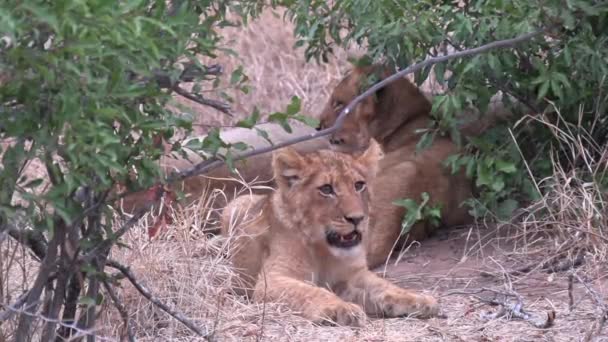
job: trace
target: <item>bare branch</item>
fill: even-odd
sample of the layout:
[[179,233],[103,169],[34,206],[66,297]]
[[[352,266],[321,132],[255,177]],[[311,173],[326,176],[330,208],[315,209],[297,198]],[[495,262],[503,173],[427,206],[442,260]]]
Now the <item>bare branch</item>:
[[[359,103],[379,90],[405,76],[429,66],[447,61],[453,59],[476,55],[494,49],[511,47],[523,42],[528,41],[546,32],[548,29],[541,29],[515,38],[497,41],[475,48],[455,52],[451,54],[430,58],[422,62],[413,65],[396,73],[377,83],[355,98],[340,112],[334,124],[330,127],[316,132],[291,139],[269,146],[238,155],[233,158],[234,161],[244,159],[276,150],[280,148],[306,141],[326,136],[332,134],[341,128],[347,116]],[[169,184],[187,178],[205,173],[224,164],[226,162],[217,157],[212,157],[186,170],[171,175],[167,180]]]
[[[192,82],[196,79],[206,76],[217,76],[223,74],[223,69],[221,65],[217,64],[212,65],[202,68],[193,63],[184,63],[184,69],[179,77],[178,82]],[[170,75],[166,72],[156,71],[153,77],[154,81],[158,84],[159,87],[168,89],[172,88],[176,84],[171,79]],[[148,82],[151,80],[147,79],[144,81]]]
[[587,292],[592,298],[595,302],[598,307],[600,312],[598,316],[597,320],[593,329],[589,329],[583,341],[588,342],[592,340],[594,335],[601,335],[601,331],[602,331],[605,324],[608,319],[608,304],[596,290],[586,281],[579,275],[573,272],[570,276],[576,278],[576,280],[584,286]]
[[[455,295],[459,294],[472,296],[480,302],[494,306],[500,306],[499,310],[493,313],[482,315],[482,318],[490,320],[505,317],[509,319],[516,318],[523,320],[535,327],[541,329],[545,329],[553,326],[557,314],[553,310],[547,311],[544,315],[528,312],[524,310],[524,306],[523,297],[514,291],[504,292],[487,288],[480,288],[480,289],[468,291],[451,291],[443,296]],[[491,299],[480,296],[482,292],[491,292],[495,297]],[[515,302],[510,301],[514,298]]]
[[133,332],[131,324],[130,325],[129,315],[126,309],[122,304],[120,300],[112,287],[107,280],[108,279],[103,279],[102,282],[104,287],[112,300],[113,303],[120,315],[123,321],[129,342],[135,342],[135,336]]
[[40,231],[24,228],[26,227],[18,227],[8,224],[3,227],[0,231],[6,230],[10,236],[16,240],[23,245],[29,248],[38,259],[38,260],[42,260],[46,254],[47,244],[43,235]]
[[205,98],[200,95],[188,92],[188,91],[180,87],[177,83],[172,89],[178,94],[190,100],[198,103],[203,105],[211,107],[219,111],[232,117],[233,116],[230,105],[226,103],[219,101]]
[[150,291],[140,284],[129,268],[113,260],[108,260],[107,265],[120,271],[142,295],[151,302],[165,312],[176,319],[187,327],[192,331],[206,339],[208,339],[209,334],[203,332],[196,324],[179,312],[174,310],[153,296]]
[[[456,52],[451,54],[430,58],[422,62],[418,63],[396,73],[377,83],[351,101],[340,113],[332,126],[325,129],[291,139],[234,156],[233,161],[237,161],[270,152],[281,148],[332,134],[341,128],[348,114],[363,100],[389,84],[405,76],[428,66],[454,59],[479,54],[493,49],[509,47],[529,40],[544,33],[547,29],[542,29],[511,39],[497,41],[475,48]],[[188,178],[206,173],[225,164],[225,161],[215,155],[185,170],[173,173],[167,177],[166,183],[171,184]],[[147,213],[160,199],[160,194],[155,200],[144,205],[115,233],[113,238],[104,241],[85,256],[85,261],[89,260],[101,249],[111,247],[112,242],[121,237]],[[107,201],[110,202],[126,195],[122,192]],[[189,95],[193,95],[176,86],[178,94],[181,91]]]
[[[17,311],[14,311],[18,310],[25,304],[29,291],[27,291],[17,298],[17,299],[13,304],[9,304],[8,309],[4,311],[0,312],[0,322],[3,322],[11,318]],[[11,310],[10,308],[14,308],[14,310]]]
[[[26,301],[26,308],[35,313],[40,296],[44,287],[48,282],[53,272],[56,271],[56,265],[55,263],[57,256],[62,233],[57,232],[49,244],[46,255],[41,264],[40,269],[32,287],[28,294]],[[29,338],[33,317],[22,312],[19,322],[16,334],[16,341],[27,341]],[[64,223],[59,222],[58,226]]]

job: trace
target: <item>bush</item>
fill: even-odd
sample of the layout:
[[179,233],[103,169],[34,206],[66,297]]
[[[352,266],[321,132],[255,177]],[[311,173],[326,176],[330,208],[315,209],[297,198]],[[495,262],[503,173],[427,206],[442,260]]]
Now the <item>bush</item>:
[[[162,179],[156,162],[164,152],[163,144],[178,133],[187,135],[192,126],[191,119],[167,109],[175,92],[223,111],[229,111],[227,104],[203,98],[198,89],[218,89],[221,67],[201,65],[200,57],[213,57],[223,48],[215,28],[235,24],[226,18],[229,9],[245,18],[257,14],[261,7],[254,1],[174,1],[171,6],[167,1],[45,1],[29,0],[24,1],[4,1],[0,7],[0,85],[0,137],[2,141],[2,172],[0,176],[0,232],[6,232],[31,248],[41,262],[34,284],[6,314],[10,317],[24,308],[29,312],[20,314],[15,338],[19,341],[28,340],[33,332],[41,332],[44,340],[53,339],[59,318],[69,325],[74,321],[77,308],[81,308],[83,313],[73,327],[62,325],[57,333],[66,339],[77,329],[87,330],[95,326],[96,306],[103,300],[99,291],[101,284],[112,285],[115,279],[103,271],[111,248],[126,230],[114,230],[112,212],[109,205],[119,185],[133,191],[147,188]],[[36,178],[24,172],[25,166],[33,162],[41,164],[45,172]],[[216,133],[202,143],[205,150],[213,154],[221,143],[214,140]],[[238,70],[231,76],[231,84],[240,86],[245,77]],[[37,314],[47,317],[42,330],[32,323]],[[180,86],[180,82],[194,82],[193,92],[189,92]],[[41,309],[39,303],[44,288],[46,303]],[[180,151],[177,143],[172,150]]]
[[[608,4],[600,1],[536,1],[468,0],[455,2],[350,0],[330,2],[314,1],[282,1],[289,9],[288,16],[297,26],[298,45],[305,45],[307,57],[326,61],[334,46],[365,45],[372,60],[393,63],[402,69],[429,56],[439,56],[448,52],[467,49],[545,28],[546,34],[527,43],[469,58],[456,59],[415,73],[415,82],[420,85],[432,74],[445,87],[445,91],[434,98],[432,131],[427,135],[450,134],[454,141],[465,146],[465,153],[448,159],[454,170],[464,166],[469,176],[474,178],[479,191],[479,200],[470,200],[473,215],[482,216],[489,210],[507,219],[515,209],[540,196],[530,175],[541,179],[551,174],[550,150],[560,141],[554,130],[582,132],[595,144],[593,160],[599,163],[602,152],[608,137],[608,120],[605,116],[608,63]],[[488,106],[491,97],[499,91],[506,95],[502,100],[520,115],[474,139],[463,141],[456,129],[458,113],[469,105],[484,111]],[[581,159],[561,152],[558,159],[564,165],[575,166]],[[526,113],[532,114],[517,125],[512,125]],[[552,123],[551,127],[536,121],[546,118]]]

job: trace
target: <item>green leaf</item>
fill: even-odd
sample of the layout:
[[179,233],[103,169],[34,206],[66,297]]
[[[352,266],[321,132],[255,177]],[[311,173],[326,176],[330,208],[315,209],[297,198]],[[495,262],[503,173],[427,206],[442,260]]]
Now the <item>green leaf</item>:
[[78,299],[78,303],[86,308],[88,308],[92,307],[96,305],[96,302],[94,298],[88,297],[81,297]]
[[512,162],[501,160],[499,159],[494,161],[496,162],[494,163],[496,170],[500,172],[509,174],[514,173],[518,170],[517,169],[514,163]]
[[300,112],[301,104],[301,100],[297,96],[293,96],[289,105],[287,106],[286,113],[289,116],[293,116],[298,113]]
[[550,81],[545,81],[541,86],[539,89],[537,97],[539,100],[544,98],[548,92],[550,85]]
[[312,117],[303,115],[297,115],[297,114],[293,116],[294,119],[304,123],[309,126],[315,128],[319,126],[319,122],[321,122],[316,118]]
[[274,144],[271,140],[267,132],[264,130],[257,128],[255,128],[256,131],[258,135],[265,139],[269,144],[274,145]]
[[506,199],[499,204],[496,210],[496,213],[497,217],[501,220],[507,220],[511,218],[514,211],[519,207],[519,203],[515,200],[511,199]]
[[279,124],[286,132],[291,133],[292,133],[292,130],[288,122],[288,118],[287,114],[278,112],[270,115],[268,119],[269,119],[269,122],[275,122]]
[[477,163],[477,174],[476,185],[479,187],[484,185],[488,186],[492,184],[492,173],[490,169],[482,163]]
[[241,142],[236,142],[238,143],[231,144],[231,147],[235,148],[237,150],[243,151],[248,149],[249,147],[250,146],[245,143]]
[[422,135],[420,139],[416,145],[416,153],[419,153],[423,151],[431,146],[433,142],[435,134],[434,132],[427,132]]
[[497,176],[499,177],[495,177],[491,184],[491,187],[493,191],[498,192],[502,191],[504,189],[505,185],[505,184],[504,180],[502,176]]
[[252,115],[242,120],[237,122],[236,126],[238,127],[247,128],[253,128],[257,123],[259,121],[260,115],[259,109],[256,107],[254,107]]
[[232,72],[230,79],[230,84],[234,85],[240,82],[240,81],[243,77],[243,68],[244,67],[240,66]]

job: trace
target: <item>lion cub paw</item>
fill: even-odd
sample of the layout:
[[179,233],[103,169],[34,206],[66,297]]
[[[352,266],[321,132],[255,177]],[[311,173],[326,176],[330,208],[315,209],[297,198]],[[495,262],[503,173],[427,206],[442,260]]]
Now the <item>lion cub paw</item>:
[[347,302],[326,303],[321,309],[318,318],[314,320],[316,323],[331,324],[336,324],[342,326],[357,326],[359,327],[364,325],[366,320],[366,315],[363,309],[359,306],[355,304]]
[[422,294],[417,294],[413,295],[409,294],[408,295],[392,297],[387,306],[386,307],[385,314],[394,317],[409,315],[414,317],[423,318],[427,318],[437,316],[439,313],[439,305],[437,299],[431,296]]

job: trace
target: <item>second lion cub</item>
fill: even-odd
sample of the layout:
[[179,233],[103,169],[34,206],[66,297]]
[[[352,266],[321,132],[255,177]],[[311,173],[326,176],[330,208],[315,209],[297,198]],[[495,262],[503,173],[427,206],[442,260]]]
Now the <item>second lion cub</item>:
[[368,186],[374,177],[383,152],[375,140],[360,157],[329,151],[322,151],[301,155],[293,149],[285,148],[273,155],[272,168],[278,187],[277,191],[269,195],[247,195],[236,198],[224,209],[222,217],[222,234],[234,239],[229,255],[239,274],[241,285],[236,291],[246,294],[255,301],[271,301],[284,303],[306,318],[318,323],[331,322],[341,325],[362,325],[366,314],[383,317],[414,315],[424,317],[437,315],[438,303],[433,297],[416,293],[399,287],[378,276],[367,268],[365,247],[368,231],[369,204],[373,189]]

